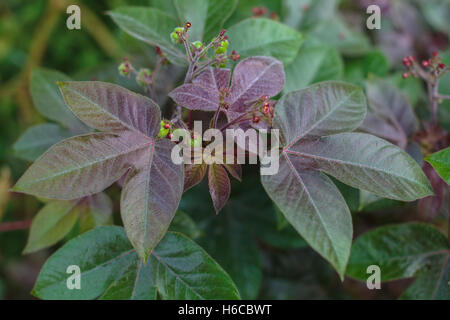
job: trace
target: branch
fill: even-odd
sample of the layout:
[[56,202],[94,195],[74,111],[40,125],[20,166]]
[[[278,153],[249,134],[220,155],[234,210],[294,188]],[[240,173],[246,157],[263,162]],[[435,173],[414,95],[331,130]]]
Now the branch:
[[11,231],[27,229],[31,226],[32,221],[30,218],[29,220],[17,221],[10,222],[0,223],[0,232],[4,232]]

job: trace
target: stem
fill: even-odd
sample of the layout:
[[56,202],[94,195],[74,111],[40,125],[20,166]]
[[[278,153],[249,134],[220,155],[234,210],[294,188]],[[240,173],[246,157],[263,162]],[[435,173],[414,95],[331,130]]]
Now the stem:
[[445,100],[450,100],[450,95],[446,95],[438,94],[435,96],[435,98]]
[[31,220],[16,221],[10,222],[0,223],[0,232],[5,232],[10,231],[27,229],[31,226],[32,220],[30,219]]

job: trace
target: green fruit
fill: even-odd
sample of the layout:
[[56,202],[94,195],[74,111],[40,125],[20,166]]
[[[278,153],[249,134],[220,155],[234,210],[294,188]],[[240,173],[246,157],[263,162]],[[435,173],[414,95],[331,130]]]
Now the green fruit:
[[162,120],[160,126],[160,132],[159,130],[158,138],[162,138],[166,137],[170,130],[169,128],[164,128],[164,127],[166,124],[166,122]]
[[126,63],[124,62],[120,64],[118,68],[119,72],[122,76],[126,76],[130,73],[130,69]]
[[178,44],[180,39],[179,34],[181,34],[184,30],[184,28],[180,27],[178,27],[174,29],[174,30],[170,35],[172,42],[176,44],[177,42]]
[[190,142],[192,148],[193,147],[201,147],[202,145],[202,139],[200,135],[194,135],[194,139],[193,137]]
[[222,41],[221,40],[220,46],[216,49],[216,53],[219,54],[221,54],[226,53],[228,46],[228,41],[226,40]]
[[203,43],[200,41],[196,41],[194,43],[193,41],[194,48],[195,46],[198,50],[199,49],[203,47]]
[[142,86],[144,86],[148,84],[148,80],[151,75],[151,70],[147,68],[141,68],[136,79],[137,83]]

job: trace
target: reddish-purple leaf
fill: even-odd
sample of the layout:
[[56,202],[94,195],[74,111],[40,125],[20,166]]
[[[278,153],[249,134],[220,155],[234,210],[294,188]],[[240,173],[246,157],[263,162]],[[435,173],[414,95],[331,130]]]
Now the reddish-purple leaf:
[[206,173],[207,169],[208,166],[204,163],[200,164],[194,164],[186,165],[185,168],[184,189],[184,191],[186,191],[193,187],[202,181]]
[[393,85],[380,79],[367,83],[366,89],[368,100],[368,114],[363,124],[360,129],[365,132],[373,134],[386,139],[396,144],[402,148],[406,147],[408,137],[419,129],[418,121],[406,97]]
[[284,153],[280,159],[280,165],[278,173],[274,175],[261,176],[263,185],[267,193],[280,209],[286,218],[311,246],[335,267],[342,279],[343,277],[350,252],[352,237],[352,226],[350,212],[343,197],[330,179],[321,173],[305,169],[298,165],[296,159]]
[[275,110],[274,121],[274,127],[280,129],[285,144],[293,144],[303,138],[325,136],[337,133],[352,131],[360,126],[366,113],[366,103],[364,94],[358,86],[335,81],[329,81],[310,86],[310,87],[289,93],[283,96],[277,104]]
[[282,63],[274,58],[261,56],[248,58],[243,60],[237,64],[234,70],[230,91],[230,95],[228,101],[231,105],[230,110],[233,113],[243,113],[250,107],[251,103],[265,95],[269,97],[277,95],[283,88],[285,81],[285,76]]
[[160,109],[152,100],[112,84],[97,82],[65,82],[60,85],[64,99],[74,113],[86,123],[97,129],[110,131],[107,133],[96,133],[69,139],[57,144],[41,156],[29,169],[18,182],[14,190],[28,193],[47,198],[74,199],[100,192],[126,174],[121,199],[121,214],[128,236],[142,259],[146,259],[151,251],[165,234],[178,206],[183,190],[183,166],[174,164],[171,158],[172,142],[166,139],[155,139],[160,129]]
[[60,82],[59,85],[65,101],[68,106],[77,117],[91,127],[103,131],[120,131],[126,129],[142,134],[148,137],[154,137],[158,134],[160,127],[160,111],[158,105],[148,98],[116,85],[102,82],[75,82]]
[[183,166],[174,164],[171,158],[171,153],[174,143],[166,139],[157,141],[141,152],[133,170],[128,174],[123,186],[121,197],[121,215],[128,237],[141,257],[146,261],[150,253],[165,234],[178,207],[183,190]]
[[242,179],[242,167],[241,165],[236,163],[234,164],[228,164],[224,163],[223,165],[227,170],[230,174],[232,176],[239,181],[243,180]]
[[192,81],[193,83],[201,86],[206,89],[218,91],[229,87],[231,73],[230,69],[222,68],[212,68],[212,67],[207,69],[207,70],[203,72]]
[[209,189],[213,203],[216,213],[219,213],[222,208],[224,207],[228,200],[231,192],[231,187],[229,178],[227,173],[225,169],[221,165],[217,164],[209,165],[208,175]]
[[138,151],[148,148],[149,141],[130,132],[124,132],[118,135],[110,133],[96,133],[79,136],[67,139],[53,146],[34,162],[14,186],[12,190],[46,198],[65,200],[76,199],[97,193],[102,191],[116,181],[132,166]]
[[386,141],[372,135],[361,133],[341,133],[314,140],[306,140],[300,141],[285,150],[291,157],[296,157],[302,166],[322,171],[353,187],[369,191],[379,196],[402,201],[412,201],[430,195],[432,191],[427,179],[418,164],[402,150]]
[[185,84],[173,90],[169,95],[176,103],[188,109],[193,110],[210,111],[214,111],[218,109],[219,103],[219,95],[218,91],[206,88],[196,84]]

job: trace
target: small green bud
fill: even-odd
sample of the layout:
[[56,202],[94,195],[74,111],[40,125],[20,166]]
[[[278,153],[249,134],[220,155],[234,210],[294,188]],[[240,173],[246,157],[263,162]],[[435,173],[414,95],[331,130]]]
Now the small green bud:
[[193,42],[194,47],[198,49],[202,48],[203,47],[203,43],[200,41],[197,41]]
[[190,142],[192,148],[193,147],[201,147],[202,145],[202,140],[200,135],[194,134],[194,137],[192,138]]
[[174,29],[174,30],[170,35],[172,42],[176,44],[177,43],[179,43],[180,37],[178,36],[184,32],[184,28],[180,27],[178,27]]
[[127,63],[126,62],[122,62],[119,66],[118,68],[120,75],[124,76],[128,76],[130,72],[130,69]]
[[216,49],[216,53],[219,54],[226,53],[228,46],[228,41],[226,40],[222,41],[221,40],[220,46]]
[[148,83],[149,78],[151,75],[151,70],[147,68],[141,68],[136,79],[137,83],[142,86],[146,86]]
[[170,130],[170,126],[169,128],[167,128],[167,124],[166,122],[162,120],[161,123],[160,132],[159,130],[158,138],[162,138],[166,137]]
[[219,63],[219,68],[226,68],[226,63],[221,63],[220,65]]

